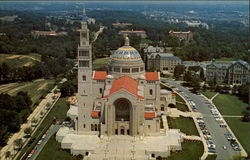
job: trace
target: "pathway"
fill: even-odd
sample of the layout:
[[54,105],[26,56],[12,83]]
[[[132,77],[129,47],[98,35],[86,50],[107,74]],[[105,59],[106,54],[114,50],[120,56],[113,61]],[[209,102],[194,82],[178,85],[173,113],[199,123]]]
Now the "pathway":
[[94,41],[93,39],[92,43],[96,41],[100,33],[101,34],[102,33],[105,27],[104,26],[100,26],[99,32],[98,30],[95,34]]
[[218,94],[219,96],[219,93],[216,93],[210,100],[212,101]]

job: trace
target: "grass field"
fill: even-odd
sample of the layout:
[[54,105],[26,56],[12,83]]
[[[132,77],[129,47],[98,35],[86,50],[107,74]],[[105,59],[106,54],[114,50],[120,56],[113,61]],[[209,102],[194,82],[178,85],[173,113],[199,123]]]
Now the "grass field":
[[169,128],[176,129],[180,129],[180,131],[188,135],[194,135],[199,136],[199,134],[197,130],[194,122],[192,118],[188,117],[181,117],[175,118],[167,117]]
[[14,95],[20,91],[28,92],[28,94],[31,98],[34,105],[39,100],[41,96],[45,94],[54,87],[54,84],[55,80],[47,79],[38,79],[31,82],[10,83],[8,84],[0,85],[0,93],[7,93],[11,95]]
[[33,53],[33,54],[22,55],[6,54],[0,54],[0,64],[2,64],[4,62],[11,66],[17,68],[15,67],[30,66],[36,63],[36,62],[40,62],[41,60],[41,55]]
[[107,58],[98,58],[93,61],[93,69],[96,70],[105,70],[105,72],[109,61],[109,57],[105,57]]
[[182,146],[182,150],[181,152],[177,152],[173,153],[168,157],[167,156],[167,160],[199,160],[201,156],[202,156],[204,151],[202,142],[198,141],[185,141],[180,145]]
[[38,157],[37,156],[36,160],[48,160],[48,154],[49,156],[49,160],[70,160],[71,156],[71,154],[67,151],[61,149],[60,143],[57,142],[55,138],[55,134],[54,136],[52,136],[46,144],[43,149],[40,153]]
[[[60,98],[48,115],[44,120],[32,137],[30,141],[29,141],[27,146],[24,147],[21,154],[19,155],[22,155],[26,153],[29,153],[32,149],[37,143],[43,134],[45,133],[52,123],[54,119],[55,116],[56,120],[64,120],[64,119],[66,116],[67,112],[69,108],[67,105],[67,101],[66,103],[67,98]],[[18,159],[22,158],[20,157],[16,158]]]
[[177,102],[176,104],[176,108],[181,111],[183,112],[187,112],[191,110],[188,109],[188,106],[184,104],[180,103]]
[[206,159],[204,160],[216,160],[217,156],[216,154],[212,155],[208,155]]
[[240,113],[246,109],[247,105],[247,104],[242,101],[237,97],[232,95],[226,94],[220,94],[214,98],[213,101],[214,103],[221,113],[221,114],[226,115],[243,115]]
[[181,98],[177,93],[176,96],[176,101],[184,103],[186,102],[182,99],[184,98]]
[[[241,116],[242,111],[246,110],[247,104],[242,101],[237,97],[232,95],[224,94],[219,94],[213,101],[214,103],[222,114],[225,115],[232,115]],[[250,128],[250,123],[246,123],[241,121],[240,118],[232,117],[227,117],[223,118],[225,119],[232,130],[237,137],[240,142],[243,146],[247,152],[250,152]]]
[[207,91],[201,91],[201,93],[205,96],[210,99],[216,94],[216,92],[205,90]]

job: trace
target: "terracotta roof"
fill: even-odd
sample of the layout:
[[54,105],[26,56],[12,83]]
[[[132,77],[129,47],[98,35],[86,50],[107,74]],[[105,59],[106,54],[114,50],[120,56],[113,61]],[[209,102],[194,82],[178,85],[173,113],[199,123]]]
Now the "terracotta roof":
[[[143,99],[143,97],[138,95],[137,93],[138,91],[138,84],[137,80],[134,79],[130,77],[125,75],[125,76],[119,78],[114,81],[110,90],[109,95],[111,95],[116,92],[122,89],[126,90],[127,91],[133,95],[134,95],[139,99]],[[105,97],[107,97],[106,95]]]
[[100,111],[92,111],[91,116],[91,117],[95,117],[96,118],[100,117]]
[[94,74],[94,80],[105,80],[107,75],[107,72],[105,71],[95,71]]
[[144,117],[147,118],[156,118],[156,113],[154,112],[144,112]]
[[159,72],[146,72],[145,74],[146,80],[151,81],[158,81],[159,79]]

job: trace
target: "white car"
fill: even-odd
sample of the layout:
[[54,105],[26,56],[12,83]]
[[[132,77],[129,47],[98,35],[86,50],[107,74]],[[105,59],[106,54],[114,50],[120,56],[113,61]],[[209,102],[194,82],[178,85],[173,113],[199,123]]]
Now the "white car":
[[32,156],[31,152],[27,157],[27,158],[31,158]]
[[39,140],[37,144],[40,145],[42,142],[42,140]]

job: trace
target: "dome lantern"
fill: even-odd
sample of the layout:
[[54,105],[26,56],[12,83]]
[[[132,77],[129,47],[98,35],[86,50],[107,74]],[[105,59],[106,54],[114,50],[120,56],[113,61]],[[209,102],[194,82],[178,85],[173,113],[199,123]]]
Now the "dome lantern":
[[112,56],[111,54],[109,65],[109,73],[115,76],[115,77],[124,75],[128,75],[135,78],[139,78],[141,74],[144,74],[145,72],[145,65],[141,58],[140,53],[134,48],[130,46],[129,41],[129,39],[126,35],[125,39],[125,43],[124,46],[121,47],[116,50]]
[[125,41],[125,46],[129,46],[130,44],[128,36],[126,36]]

